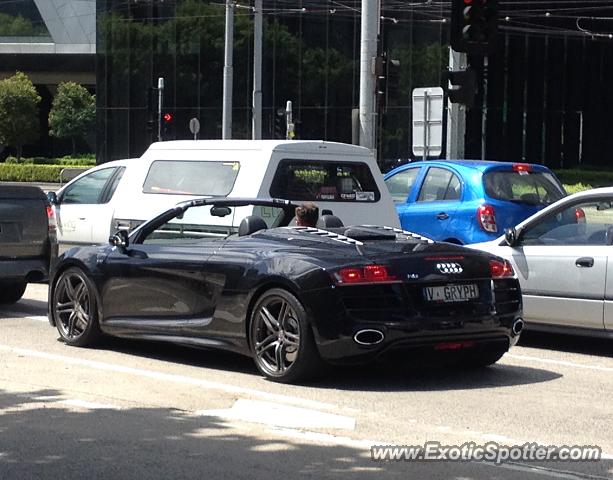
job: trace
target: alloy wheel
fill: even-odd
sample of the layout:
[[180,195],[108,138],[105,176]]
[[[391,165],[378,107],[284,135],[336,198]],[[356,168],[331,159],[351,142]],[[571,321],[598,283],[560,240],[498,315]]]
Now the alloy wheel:
[[62,274],[55,286],[54,297],[54,316],[58,330],[64,340],[74,344],[80,343],[79,340],[85,340],[87,332],[91,330],[92,323],[95,319],[95,302],[92,296],[93,294],[85,277],[79,270],[71,269]]
[[300,347],[300,326],[297,314],[288,301],[280,296],[272,296],[259,305],[254,318],[255,324],[253,344],[257,362],[270,374],[274,376],[281,376],[292,367],[299,353]]

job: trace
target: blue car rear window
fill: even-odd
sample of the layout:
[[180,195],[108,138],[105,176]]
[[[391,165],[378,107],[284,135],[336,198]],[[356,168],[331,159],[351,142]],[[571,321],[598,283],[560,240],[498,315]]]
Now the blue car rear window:
[[556,201],[564,197],[565,193],[551,173],[544,172],[489,171],[483,175],[483,182],[486,194],[490,197],[495,199],[535,205],[547,205]]

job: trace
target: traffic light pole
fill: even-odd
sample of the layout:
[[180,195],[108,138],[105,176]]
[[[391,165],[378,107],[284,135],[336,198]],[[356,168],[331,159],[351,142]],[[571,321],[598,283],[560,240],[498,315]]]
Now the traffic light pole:
[[482,112],[481,135],[481,159],[484,160],[486,159],[486,145],[487,123],[487,108],[488,86],[488,56],[484,56],[483,61],[483,84],[482,107]]
[[359,137],[359,144],[374,151],[375,147],[375,86],[374,61],[377,51],[377,38],[380,13],[379,15],[379,0],[362,0],[361,5],[361,41],[360,64],[360,77],[359,122],[360,126]]
[[162,113],[163,101],[164,81],[164,77],[158,77],[158,86],[157,90],[158,94],[158,133],[157,138],[158,136],[158,141],[162,142]]
[[224,63],[223,80],[222,122],[222,139],[232,139],[232,109],[233,77],[233,46],[234,24],[234,9],[233,0],[226,0],[225,35]]
[[[447,107],[447,138],[446,159],[463,159],[465,151],[466,110],[466,106],[459,103],[453,103],[448,100]],[[466,70],[467,66],[467,54],[456,52],[450,48],[449,63],[449,67],[450,71]]]
[[252,101],[253,105],[252,120],[252,139],[257,140],[262,138],[262,89],[261,85],[262,69],[262,55],[263,23],[262,0],[254,0],[254,58],[253,95]]

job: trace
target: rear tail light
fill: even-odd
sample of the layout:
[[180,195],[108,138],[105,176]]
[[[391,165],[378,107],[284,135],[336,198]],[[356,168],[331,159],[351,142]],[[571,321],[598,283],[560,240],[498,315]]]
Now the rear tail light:
[[334,273],[334,278],[337,284],[354,284],[388,283],[397,281],[397,277],[395,275],[391,275],[385,266],[377,265],[370,265],[363,267],[353,267],[343,268]]
[[55,234],[57,230],[57,225],[55,216],[53,208],[50,204],[46,206],[46,211],[48,222],[48,232],[51,234]]
[[511,263],[507,260],[500,261],[496,260],[490,260],[490,272],[493,279],[498,279],[514,277],[515,273]]
[[575,211],[575,219],[577,224],[582,224],[586,223],[586,216],[584,210],[580,208],[576,208]]
[[486,204],[482,204],[484,205],[480,205],[477,211],[477,216],[479,224],[482,229],[487,232],[496,233],[497,229],[495,214],[495,210],[493,206]]
[[516,163],[512,165],[513,170],[518,173],[523,174],[528,173],[532,171],[532,168],[530,164]]

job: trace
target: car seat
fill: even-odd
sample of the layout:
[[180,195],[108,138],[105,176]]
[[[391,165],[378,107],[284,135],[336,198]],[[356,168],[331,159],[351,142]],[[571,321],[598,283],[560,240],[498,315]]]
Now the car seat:
[[317,222],[317,227],[322,229],[331,228],[339,228],[344,226],[342,221],[338,217],[334,215],[327,214],[320,217]]
[[265,221],[260,217],[255,215],[251,215],[244,218],[241,222],[239,226],[238,235],[243,236],[250,235],[260,230],[267,229],[267,225]]

